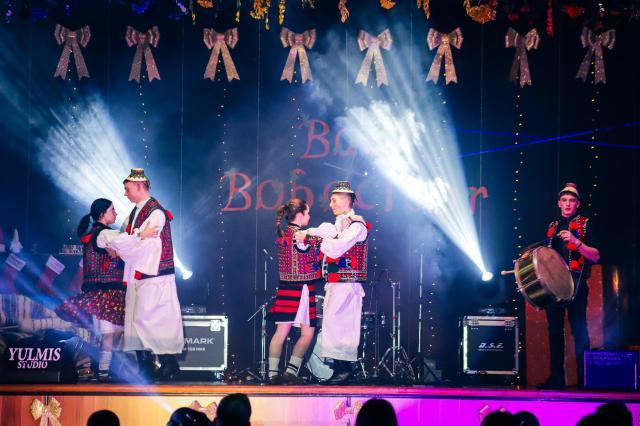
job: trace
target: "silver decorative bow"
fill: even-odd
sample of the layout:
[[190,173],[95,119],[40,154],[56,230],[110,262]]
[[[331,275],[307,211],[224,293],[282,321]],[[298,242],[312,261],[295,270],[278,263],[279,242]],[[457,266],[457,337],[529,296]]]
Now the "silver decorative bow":
[[305,48],[311,49],[315,43],[316,39],[316,29],[307,30],[301,34],[297,34],[284,27],[283,27],[280,34],[280,40],[284,48],[291,47],[280,80],[287,80],[291,83],[292,81],[296,58],[299,57],[302,84],[309,80],[313,80],[308,57]]
[[65,43],[53,78],[58,77],[66,79],[71,53],[73,53],[75,60],[78,79],[89,78],[88,70],[81,51],[80,46],[86,47],[91,38],[90,27],[85,26],[76,31],[71,31],[67,28],[57,23],[54,32],[54,37],[59,45]]
[[393,41],[390,30],[386,29],[377,36],[374,36],[362,30],[360,30],[357,40],[359,47],[361,51],[368,49],[357,76],[355,83],[359,83],[366,86],[368,79],[372,63],[374,64],[376,75],[376,83],[379,88],[382,84],[389,85],[387,73],[384,64],[380,48],[390,51]]
[[427,76],[426,81],[432,81],[437,84],[439,77],[441,65],[443,58],[445,63],[445,78],[446,84],[453,82],[457,83],[457,77],[451,50],[451,45],[460,50],[463,40],[463,36],[459,27],[447,34],[440,33],[432,28],[428,31],[427,42],[430,51],[437,47],[438,49]]
[[581,36],[581,42],[583,47],[589,47],[575,77],[586,81],[592,59],[595,54],[595,75],[594,84],[601,83],[606,84],[606,77],[603,56],[603,47],[607,48],[611,50],[615,46],[616,36],[615,29],[611,29],[600,34],[596,35],[589,29],[584,26]]
[[204,74],[204,78],[214,80],[217,68],[217,65],[220,54],[222,55],[228,81],[235,79],[240,79],[227,46],[233,49],[238,41],[238,28],[229,29],[223,33],[219,33],[211,28],[204,28],[204,42],[208,49],[212,50],[209,61]]
[[515,47],[516,50],[510,72],[510,81],[516,83],[518,79],[521,87],[525,85],[532,86],[532,81],[528,63],[527,52],[529,50],[538,48],[540,40],[539,34],[535,28],[531,30],[524,36],[521,35],[510,26],[504,39],[506,48]]
[[143,53],[146,64],[147,75],[150,82],[157,78],[160,80],[160,75],[155,62],[150,46],[157,47],[160,37],[158,27],[154,26],[145,32],[140,32],[128,25],[126,32],[125,39],[129,47],[136,45],[136,50],[129,77],[129,81],[134,80],[140,82]]

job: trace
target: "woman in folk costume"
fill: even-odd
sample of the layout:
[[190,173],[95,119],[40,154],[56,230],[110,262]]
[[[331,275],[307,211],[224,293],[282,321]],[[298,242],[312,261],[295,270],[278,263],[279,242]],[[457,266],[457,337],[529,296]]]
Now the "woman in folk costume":
[[[89,214],[85,215],[78,226],[77,231],[83,245],[83,279],[82,292],[78,295],[67,300],[56,309],[56,313],[64,320],[76,323],[85,328],[92,329],[101,342],[98,363],[97,377],[99,381],[110,381],[108,372],[111,361],[114,342],[122,333],[123,329],[125,297],[125,287],[123,281],[124,264],[120,259],[97,246],[97,238],[104,230],[112,230],[109,226],[115,223],[117,214],[111,201],[100,197],[92,203]],[[142,238],[156,235],[156,230],[146,229],[141,234]]]
[[[277,327],[269,346],[269,383],[274,384],[288,383],[293,384],[298,382],[298,372],[306,352],[312,340],[317,320],[314,282],[322,277],[319,265],[319,249],[312,244],[301,250],[294,241],[294,234],[308,225],[310,219],[309,208],[304,200],[294,198],[277,208],[276,223],[279,269],[280,279],[275,302],[269,311],[269,318],[277,323]],[[282,376],[278,376],[280,359],[284,342],[290,331],[292,326],[301,327],[301,335],[292,350],[292,355]],[[285,229],[281,227],[283,216],[287,222]]]

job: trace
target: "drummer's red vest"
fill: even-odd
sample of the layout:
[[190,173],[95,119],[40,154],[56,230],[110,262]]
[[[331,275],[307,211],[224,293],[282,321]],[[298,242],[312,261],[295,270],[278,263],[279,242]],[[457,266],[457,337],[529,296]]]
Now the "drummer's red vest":
[[300,250],[293,241],[294,234],[301,228],[289,225],[284,231],[282,236],[276,240],[278,251],[279,276],[281,281],[294,282],[306,282],[321,278],[321,270],[319,264],[321,257],[319,249],[319,239],[307,238],[306,242],[309,246],[307,250]]
[[[325,274],[328,283],[337,282],[363,282],[367,280],[368,252],[368,236],[364,241],[358,242],[340,257],[336,259],[327,257],[325,261]],[[350,226],[357,226],[354,221]],[[371,227],[366,223],[367,229]]]
[[[160,258],[159,269],[157,276],[175,274],[175,269],[173,255],[173,249],[171,233],[170,222],[173,218],[170,212],[162,207],[158,201],[152,197],[148,201],[143,207],[137,217],[132,228],[131,223],[135,214],[135,208],[131,213],[129,217],[129,224],[126,229],[127,233],[131,234],[133,229],[140,228],[143,223],[151,214],[154,210],[160,210],[164,213],[166,218],[164,226],[159,235],[161,239],[162,245],[161,260]],[[149,276],[141,275],[136,278],[141,279],[150,278]]]
[[[585,257],[580,253],[577,246],[568,242],[566,245],[569,252],[568,259],[564,259],[567,263],[571,272],[580,273],[582,270],[582,275],[589,278],[591,269],[591,262],[586,261]],[[569,222],[569,231],[577,238],[582,241],[585,237],[587,233],[588,223],[589,219],[580,215],[578,215]],[[558,226],[559,225],[558,221],[554,221],[549,224],[547,235],[549,240],[548,245],[550,248],[552,244],[552,237],[556,235]]]
[[96,223],[89,233],[83,236],[80,241],[83,243],[83,282],[88,284],[123,283],[123,263],[120,258],[110,256],[106,250],[102,249],[97,246],[97,236],[102,230],[111,229],[101,223]]

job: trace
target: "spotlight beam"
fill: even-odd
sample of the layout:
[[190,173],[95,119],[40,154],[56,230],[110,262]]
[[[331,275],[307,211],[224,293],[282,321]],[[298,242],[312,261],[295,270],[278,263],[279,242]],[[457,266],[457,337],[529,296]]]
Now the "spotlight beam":
[[[342,80],[348,85],[352,84],[355,74],[349,76],[351,67],[343,61],[345,57],[332,53],[344,49],[344,40],[341,33],[335,32],[328,35],[327,40],[331,45],[326,54],[313,58],[319,76],[314,82],[317,93],[330,93],[326,105],[336,104],[345,107],[345,116],[336,120],[339,127],[345,128],[344,138],[372,163],[379,172],[408,198],[421,208],[430,219],[472,262],[482,274],[486,270],[468,198],[468,186],[464,175],[453,122],[449,123],[446,108],[446,98],[437,95],[431,84],[424,81],[426,71],[412,59],[424,54],[422,45],[408,44],[399,45],[392,53],[383,52],[383,58],[390,80],[389,86],[378,88],[356,86],[357,89],[337,92],[328,90]],[[397,39],[410,40],[411,36],[403,25],[396,25],[391,31]]]

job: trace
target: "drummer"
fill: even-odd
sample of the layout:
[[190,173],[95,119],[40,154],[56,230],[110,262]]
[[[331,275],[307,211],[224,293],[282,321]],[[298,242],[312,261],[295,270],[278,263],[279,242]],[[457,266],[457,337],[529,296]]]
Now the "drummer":
[[578,385],[583,386],[583,359],[584,351],[590,347],[586,318],[586,312],[588,293],[587,279],[590,275],[592,264],[598,262],[600,258],[600,254],[597,248],[593,247],[593,232],[591,220],[577,212],[580,205],[580,197],[576,183],[566,183],[563,189],[559,192],[557,205],[560,211],[560,218],[550,223],[547,232],[547,245],[559,253],[568,266],[574,282],[574,299],[551,304],[546,309],[548,323],[550,356],[550,369],[551,373],[548,379],[538,387],[545,389],[561,389],[565,387],[564,322],[565,310],[567,311],[572,333],[575,343],[576,363],[578,367]]

